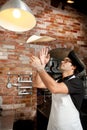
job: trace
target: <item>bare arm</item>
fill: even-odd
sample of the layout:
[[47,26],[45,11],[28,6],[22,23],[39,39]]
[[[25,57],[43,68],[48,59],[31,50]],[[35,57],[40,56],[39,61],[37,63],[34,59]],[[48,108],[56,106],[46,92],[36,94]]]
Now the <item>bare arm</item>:
[[34,75],[33,80],[33,87],[40,88],[46,88],[46,87],[39,75],[40,74],[36,71],[33,75]]
[[[39,58],[42,66],[45,68],[46,64],[48,63],[50,59],[50,55],[48,53],[48,48],[42,48],[42,49],[39,53]],[[35,75],[33,79],[34,79],[33,82],[34,80],[33,85],[34,87],[41,88],[47,88],[41,78],[37,70],[36,73],[33,74]]]
[[38,57],[32,56],[31,59],[31,66],[35,69],[37,70],[39,75],[36,76],[40,76],[40,77],[39,81],[41,81],[37,83],[42,83],[43,81],[43,85],[47,87],[52,93],[68,93],[68,89],[66,85],[62,82],[63,83],[58,83],[50,76],[49,75],[45,70],[43,64],[42,64],[40,59]]
[[46,88],[46,87],[51,91],[49,92],[56,93],[68,93],[68,88],[67,87],[63,82],[59,83],[58,83],[50,76],[48,74],[44,69],[39,69],[37,70],[38,72],[36,76],[37,77],[34,82],[34,87],[41,88]]
[[45,87],[46,85],[48,89],[53,93],[66,93],[64,94],[68,93],[68,89],[66,85],[62,82],[61,83],[57,83],[52,77],[48,75],[46,71],[42,69],[43,70],[39,70],[38,72],[41,78],[45,85]]

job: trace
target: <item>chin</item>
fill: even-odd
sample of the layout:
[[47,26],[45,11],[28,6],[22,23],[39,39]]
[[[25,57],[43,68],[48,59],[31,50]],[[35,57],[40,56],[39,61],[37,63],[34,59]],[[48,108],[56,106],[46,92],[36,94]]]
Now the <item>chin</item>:
[[63,68],[61,67],[58,69],[62,72],[63,72]]

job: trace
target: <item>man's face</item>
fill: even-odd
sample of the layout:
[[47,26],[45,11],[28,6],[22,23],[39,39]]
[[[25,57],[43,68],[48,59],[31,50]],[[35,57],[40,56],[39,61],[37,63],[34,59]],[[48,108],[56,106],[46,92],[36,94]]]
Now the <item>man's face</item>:
[[65,58],[63,58],[65,59],[61,61],[60,68],[62,71],[67,71],[72,70],[72,61],[67,57]]

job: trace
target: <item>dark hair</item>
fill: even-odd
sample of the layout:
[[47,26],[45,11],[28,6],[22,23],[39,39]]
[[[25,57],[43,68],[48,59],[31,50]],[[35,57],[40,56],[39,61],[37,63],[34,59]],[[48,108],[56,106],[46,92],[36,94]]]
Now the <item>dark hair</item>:
[[69,52],[68,57],[71,59],[72,63],[73,66],[77,66],[76,67],[75,73],[79,73],[83,71],[84,70],[84,66],[82,62],[79,58],[75,53],[73,50]]

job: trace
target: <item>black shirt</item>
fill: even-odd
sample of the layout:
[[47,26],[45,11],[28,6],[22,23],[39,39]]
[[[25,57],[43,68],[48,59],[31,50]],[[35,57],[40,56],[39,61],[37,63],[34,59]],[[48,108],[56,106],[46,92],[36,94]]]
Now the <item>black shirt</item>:
[[64,82],[68,88],[69,92],[69,93],[74,104],[76,108],[80,111],[81,106],[84,96],[84,88],[83,83],[81,79],[77,77],[76,76],[72,78],[73,75],[66,77],[61,79],[61,80],[58,81],[60,82]]

